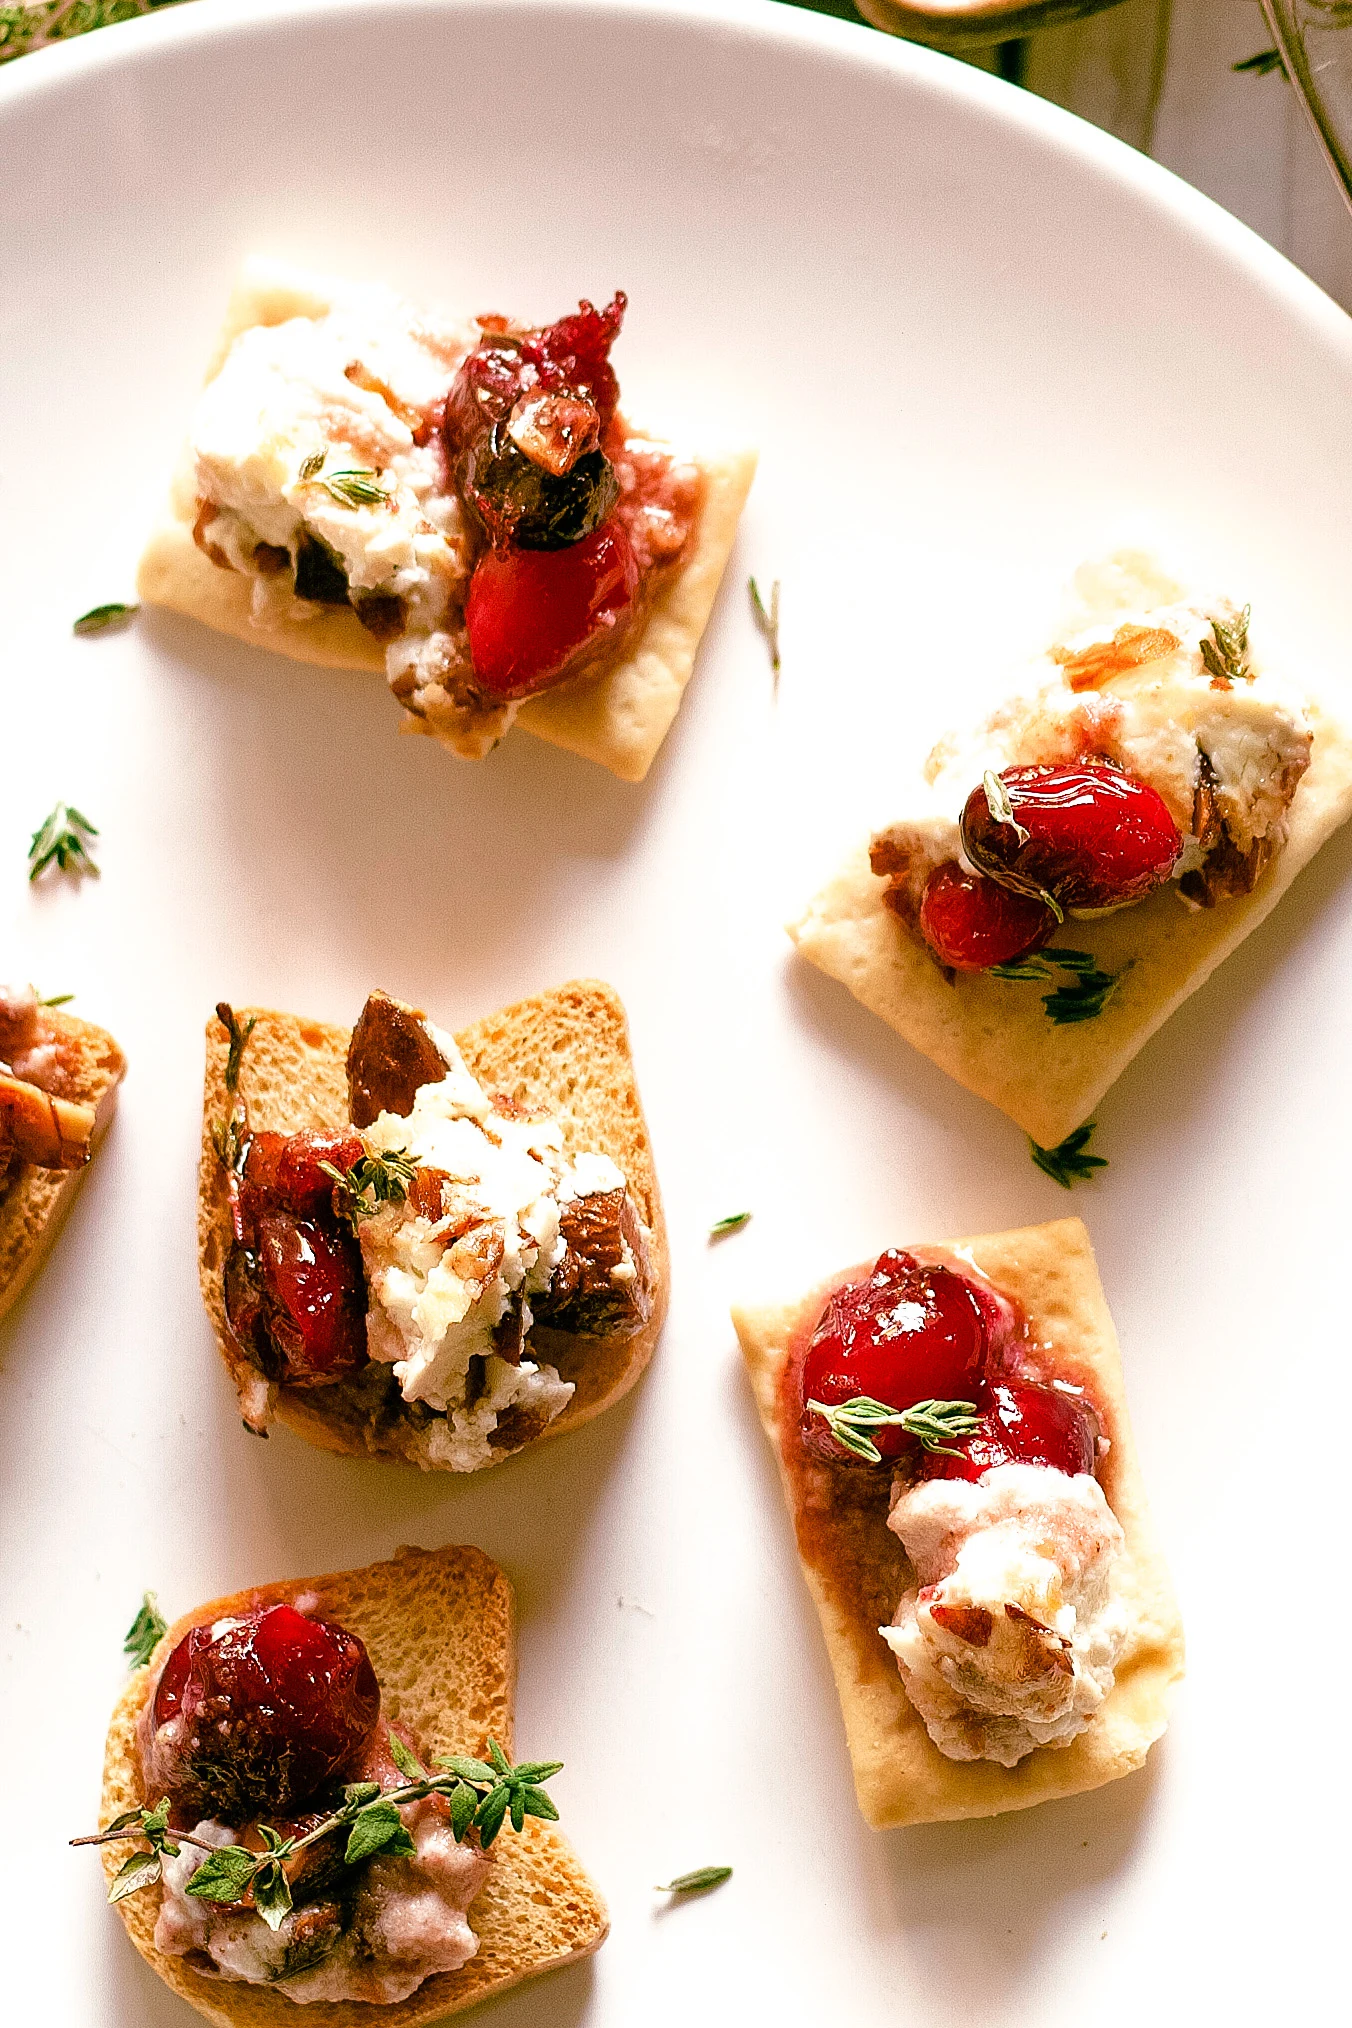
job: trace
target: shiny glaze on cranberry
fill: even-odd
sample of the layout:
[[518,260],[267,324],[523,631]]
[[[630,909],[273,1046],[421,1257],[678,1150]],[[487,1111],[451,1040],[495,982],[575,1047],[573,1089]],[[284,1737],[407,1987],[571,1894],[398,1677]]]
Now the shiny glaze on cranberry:
[[1026,1381],[1007,1380],[989,1383],[979,1396],[980,1427],[977,1432],[952,1444],[957,1456],[942,1452],[921,1452],[916,1465],[920,1478],[959,1478],[975,1482],[987,1471],[1013,1462],[1045,1466],[1071,1475],[1096,1473],[1100,1424],[1092,1405],[1078,1391]]
[[339,1780],[365,1753],[380,1717],[380,1688],[363,1642],[336,1623],[304,1615],[289,1604],[276,1604],[190,1629],[167,1658],[154,1693],[143,1743],[146,1794],[167,1794],[180,1821],[215,1812],[234,1822],[256,1811],[295,1812],[324,1787]]
[[466,622],[476,681],[491,700],[519,699],[549,687],[595,651],[602,637],[612,638],[633,604],[639,581],[639,567],[621,521],[614,516],[591,535],[564,549],[530,550],[508,545],[487,550],[475,568],[466,605]]
[[357,1135],[306,1133],[289,1136],[263,1132],[250,1136],[232,1191],[233,1242],[224,1269],[226,1319],[239,1349],[269,1378],[294,1386],[324,1385],[354,1372],[366,1362],[366,1286],[359,1245],[349,1226],[333,1212],[334,1182],[320,1164],[347,1171],[362,1157],[363,1144]]
[[922,935],[941,964],[956,970],[982,970],[1030,956],[1045,944],[1058,924],[1054,912],[1040,899],[1008,889],[978,873],[969,873],[954,860],[936,866],[925,884],[919,911],[919,924]]
[[985,785],[972,790],[962,813],[962,845],[973,866],[1007,888],[1024,895],[1050,894],[1063,910],[1093,913],[1140,901],[1170,876],[1184,843],[1164,801],[1152,786],[1112,765],[1088,762],[1062,766],[1039,765],[1004,769],[1000,775],[1015,821],[1001,821],[992,811]]

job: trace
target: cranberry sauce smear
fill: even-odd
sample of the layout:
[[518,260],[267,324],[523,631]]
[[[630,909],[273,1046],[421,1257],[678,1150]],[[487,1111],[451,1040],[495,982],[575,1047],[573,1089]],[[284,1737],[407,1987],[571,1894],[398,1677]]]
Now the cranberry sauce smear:
[[984,1472],[1009,1463],[1029,1463],[1047,1466],[1071,1475],[1096,1473],[1100,1424],[1097,1414],[1084,1396],[1046,1385],[1013,1380],[990,1384],[980,1404],[980,1429],[951,1447],[961,1455],[921,1451],[918,1461],[918,1475],[923,1478],[957,1478],[976,1481]]
[[264,1132],[250,1136],[232,1194],[234,1234],[224,1273],[226,1319],[238,1347],[268,1378],[293,1386],[325,1385],[346,1376],[366,1363],[366,1289],[360,1249],[351,1229],[333,1211],[334,1182],[321,1163],[348,1172],[365,1152],[359,1136],[308,1132],[289,1136]]
[[958,970],[979,970],[1016,961],[1041,949],[1057,926],[1054,912],[1039,898],[1013,891],[980,874],[967,873],[955,860],[938,865],[926,882],[918,912],[921,933],[942,965]]
[[258,1811],[281,1813],[293,1811],[355,1766],[369,1746],[380,1715],[380,1688],[363,1642],[336,1623],[305,1616],[289,1604],[276,1604],[191,1629],[165,1660],[143,1735],[144,1783],[148,1796],[169,1795],[175,1817],[183,1821],[215,1813],[234,1823]]
[[[813,1334],[803,1362],[801,1382],[802,1433],[806,1444],[820,1455],[840,1460],[847,1455],[831,1436],[822,1417],[807,1408],[810,1400],[833,1406],[862,1394],[902,1411],[928,1399],[978,1401],[989,1369],[997,1363],[1013,1332],[1013,1313],[994,1293],[948,1267],[923,1264],[912,1254],[893,1248],[881,1255],[866,1279],[845,1284],[831,1296]],[[898,1428],[885,1427],[869,1433],[884,1458],[915,1450],[915,1440]]]
[[963,847],[974,867],[1020,895],[1051,895],[1062,909],[1093,913],[1140,901],[1168,878],[1182,850],[1183,840],[1159,792],[1143,781],[1105,762],[1060,766],[1039,765],[1008,768],[999,775],[1013,816],[1000,819],[984,784],[969,795],[961,819]]

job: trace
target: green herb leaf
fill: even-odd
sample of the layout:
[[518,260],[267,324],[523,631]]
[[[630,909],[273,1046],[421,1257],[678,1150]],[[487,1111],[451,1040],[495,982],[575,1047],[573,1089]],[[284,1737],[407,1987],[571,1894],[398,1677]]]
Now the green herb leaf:
[[124,624],[139,611],[139,605],[134,603],[112,602],[91,609],[79,617],[73,624],[73,632],[78,636],[87,636],[109,631]]
[[143,1888],[155,1884],[162,1876],[162,1860],[159,1850],[134,1853],[122,1864],[109,1887],[108,1903],[115,1904]]
[[336,1183],[338,1196],[337,1211],[357,1230],[361,1220],[374,1216],[385,1203],[403,1203],[418,1165],[401,1147],[377,1155],[363,1155],[347,1173],[325,1161],[317,1166]]
[[346,468],[320,475],[315,482],[323,486],[340,504],[354,509],[364,506],[389,504],[394,489],[382,482],[378,474],[369,468]]
[[1259,51],[1250,57],[1232,63],[1231,68],[1233,72],[1263,76],[1276,71],[1286,76],[1285,64],[1279,51],[1274,47]]
[[186,1884],[186,1894],[221,1904],[234,1904],[243,1898],[252,1884],[256,1873],[264,1863],[262,1856],[238,1846],[228,1846],[212,1851]]
[[435,1766],[458,1776],[461,1780],[471,1784],[491,1784],[497,1780],[496,1770],[481,1760],[460,1756],[451,1756],[436,1760]]
[[327,452],[321,448],[307,456],[300,466],[298,476],[301,481],[308,481],[316,477],[322,470]]
[[963,1452],[953,1447],[951,1439],[974,1435],[980,1426],[976,1403],[969,1401],[929,1399],[915,1404],[901,1414],[901,1427],[916,1438],[926,1452],[963,1457]]
[[457,1842],[462,1842],[474,1819],[479,1803],[478,1791],[462,1782],[452,1792],[449,1799],[453,1832]]
[[55,995],[40,997],[38,1001],[39,1005],[45,1007],[59,1007],[70,1003],[76,996],[72,991]]
[[242,1027],[228,1002],[217,1002],[216,1015],[228,1032],[229,1043],[224,1081],[227,1094],[233,1097],[237,1088],[244,1050],[256,1025],[257,1016],[252,1016]]
[[277,1859],[272,1859],[259,1870],[253,1881],[253,1899],[258,1913],[271,1930],[277,1931],[292,1908],[292,1896],[289,1882],[281,1864]]
[[769,647],[772,672],[777,677],[781,668],[781,659],[779,635],[780,615],[780,581],[773,581],[768,609],[762,598],[756,579],[752,576],[748,580],[748,587],[755,623]]
[[1090,1176],[1096,1168],[1107,1166],[1107,1158],[1085,1152],[1090,1138],[1095,1130],[1096,1123],[1091,1120],[1075,1130],[1054,1148],[1046,1149],[1029,1137],[1030,1152],[1035,1165],[1063,1188],[1070,1189],[1074,1181]]
[[79,810],[63,801],[59,801],[32,837],[27,857],[30,865],[29,881],[34,882],[53,862],[60,872],[99,877],[99,870],[88,849],[88,842],[99,835],[98,830]]
[[1218,618],[1211,618],[1211,639],[1203,638],[1198,645],[1201,658],[1213,681],[1227,687],[1234,682],[1253,679],[1254,673],[1245,660],[1248,643],[1248,630],[1251,608],[1247,605],[1235,620],[1227,622]]
[[411,1853],[415,1848],[395,1803],[386,1798],[367,1804],[356,1818],[346,1844],[344,1855],[347,1864],[354,1865],[378,1852]]
[[167,1623],[158,1610],[154,1593],[147,1591],[143,1596],[142,1604],[124,1638],[123,1650],[131,1667],[140,1667],[146,1664],[159,1640],[167,1630]]
[[810,1399],[807,1404],[808,1411],[822,1416],[833,1439],[849,1452],[870,1463],[882,1463],[882,1453],[866,1433],[871,1429],[899,1427],[917,1439],[925,1450],[962,1455],[950,1447],[952,1438],[973,1434],[979,1426],[975,1402],[928,1399],[901,1411],[870,1396],[855,1396],[840,1404],[826,1405]]
[[378,1797],[381,1792],[379,1782],[360,1782],[346,1785],[344,1789],[345,1801],[350,1805],[358,1807]]
[[480,1831],[480,1842],[484,1849],[489,1848],[497,1836],[505,1817],[509,1800],[509,1789],[505,1783],[492,1790],[479,1804],[474,1820]]
[[488,1757],[498,1777],[506,1777],[512,1773],[511,1763],[496,1740],[490,1737],[487,1744]]
[[549,1780],[562,1771],[564,1764],[559,1762],[524,1762],[516,1765],[513,1770],[513,1775],[520,1783],[533,1784]]
[[734,1214],[730,1214],[715,1221],[710,1228],[709,1235],[710,1239],[716,1239],[741,1229],[750,1221],[752,1214],[749,1210]]
[[521,1790],[525,1813],[548,1821],[557,1821],[559,1813],[552,1800],[544,1790],[528,1782]]
[[658,1887],[655,1891],[682,1895],[705,1892],[721,1885],[732,1877],[733,1869],[729,1866],[707,1866],[678,1876],[670,1882]]
[[408,1781],[418,1781],[427,1779],[427,1772],[422,1766],[403,1740],[391,1729],[389,1737],[389,1747],[391,1756],[399,1770]]
[[1102,1011],[1122,975],[1095,969],[1080,972],[1073,984],[1063,984],[1043,997],[1044,1010],[1055,1025],[1068,1025],[1096,1018]]

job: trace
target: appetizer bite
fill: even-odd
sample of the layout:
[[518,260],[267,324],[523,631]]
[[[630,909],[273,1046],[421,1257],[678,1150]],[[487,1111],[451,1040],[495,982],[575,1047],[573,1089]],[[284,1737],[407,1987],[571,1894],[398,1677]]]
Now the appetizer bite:
[[619,410],[619,386],[610,357],[627,305],[621,292],[601,311],[586,302],[554,323],[534,328],[497,315],[469,318],[417,311],[386,289],[336,284],[275,263],[253,261],[240,276],[172,492],[169,516],[152,537],[139,572],[140,595],[247,641],[314,664],[381,670],[404,711],[403,729],[433,736],[464,758],[482,758],[514,722],[633,781],[645,776],[688,683],[754,472],[754,452],[679,448],[636,433]]
[[461,1472],[485,1469],[542,1437],[578,1426],[622,1396],[648,1363],[665,1313],[668,1272],[664,1221],[619,998],[605,984],[581,981],[535,996],[451,1038],[417,1011],[376,991],[352,1031],[275,1012],[220,1007],[208,1030],[199,1209],[199,1265],[203,1294],[248,1427],[263,1433],[275,1416],[324,1448]]
[[91,1155],[111,1117],[126,1062],[111,1034],[39,998],[32,987],[0,987],[0,1317],[14,1302],[54,1240]]
[[1085,1228],[1075,1219],[937,1248],[891,1251],[791,1303],[733,1311],[763,1424],[776,1450],[806,1578],[820,1615],[841,1702],[861,1812],[874,1828],[1001,1813],[1097,1787],[1137,1768],[1166,1726],[1170,1690],[1183,1671],[1183,1635],[1166,1570],[1152,1539],[1127,1416],[1116,1340]]
[[1002,1108],[1039,1143],[1052,1147],[1079,1125],[1146,1040],[1269,911],[1309,859],[1352,811],[1352,738],[1319,705],[1262,664],[1248,641],[1248,610],[1218,599],[1194,600],[1141,555],[1124,553],[1077,575],[1082,610],[1018,691],[971,734],[944,739],[930,756],[910,814],[875,835],[789,929],[801,952],[967,1088]]
[[609,1928],[605,1905],[564,1839],[546,1824],[558,1814],[543,1786],[559,1763],[511,1764],[514,1637],[511,1588],[502,1572],[476,1548],[450,1547],[434,1552],[402,1548],[392,1561],[305,1581],[271,1584],[210,1603],[171,1626],[130,1680],[114,1712],[106,1746],[100,1833],[78,1843],[100,1843],[110,1892],[137,1950],[172,1989],[223,2028],[293,2022],[295,2004],[321,2004],[332,2028],[376,2018],[404,2027],[441,2018],[599,1948]]

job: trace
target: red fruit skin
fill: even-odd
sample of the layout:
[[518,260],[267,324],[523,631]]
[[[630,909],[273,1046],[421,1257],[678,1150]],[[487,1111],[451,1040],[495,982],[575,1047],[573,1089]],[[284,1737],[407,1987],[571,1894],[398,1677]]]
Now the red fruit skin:
[[1045,944],[1057,926],[1055,914],[1041,901],[965,871],[955,860],[937,866],[926,881],[918,916],[922,934],[940,963],[952,969],[974,971],[1012,962],[1032,954]]
[[283,1813],[296,1808],[361,1758],[372,1738],[380,1713],[380,1689],[363,1642],[337,1624],[304,1616],[289,1605],[277,1605],[190,1630],[169,1656],[157,1685],[143,1742],[144,1780],[152,1798],[167,1794],[180,1822],[216,1811],[233,1823],[258,1810]]
[[1108,764],[1015,767],[1001,773],[1016,820],[1030,835],[1022,844],[1012,824],[998,822],[991,813],[984,787],[974,789],[961,816],[963,848],[974,866],[1008,888],[1027,894],[1043,890],[1053,895],[1063,910],[1094,913],[1141,900],[1168,878],[1182,850],[1183,840],[1159,792],[1139,779]]
[[[866,1280],[845,1285],[831,1296],[814,1332],[803,1363],[801,1389],[803,1440],[816,1454],[838,1462],[850,1456],[831,1438],[824,1419],[806,1408],[810,1400],[833,1406],[862,1394],[902,1410],[926,1399],[975,1400],[980,1396],[994,1331],[1002,1326],[984,1292],[952,1269],[921,1264],[909,1253],[893,1249],[882,1254]],[[915,1440],[898,1428],[883,1427],[869,1434],[885,1458],[915,1448]]]
[[628,299],[619,291],[602,312],[584,299],[576,312],[519,339],[491,329],[461,364],[446,400],[443,424],[447,448],[453,462],[481,433],[506,420],[518,398],[534,390],[573,393],[591,401],[599,413],[602,437],[613,417],[618,399],[618,382],[609,361],[609,351],[619,333]]
[[1096,1472],[1100,1423],[1091,1405],[1082,1397],[1034,1383],[992,1380],[981,1398],[980,1428],[973,1436],[955,1441],[956,1456],[940,1452],[920,1452],[918,1476],[923,1479],[940,1478],[976,1481],[987,1471],[1009,1463],[1024,1463],[1045,1466],[1071,1475]]
[[349,1227],[333,1211],[334,1181],[319,1165],[326,1161],[345,1173],[363,1156],[363,1143],[354,1135],[260,1133],[250,1137],[234,1199],[234,1243],[226,1260],[224,1283],[227,1321],[238,1344],[269,1378],[300,1386],[329,1384],[366,1364],[366,1286],[359,1245]]
[[466,605],[466,623],[475,678],[482,691],[493,700],[508,701],[532,695],[559,681],[598,639],[623,621],[633,604],[640,573],[629,538],[615,515],[581,541],[556,550],[525,550],[509,546],[487,550],[475,568]]

